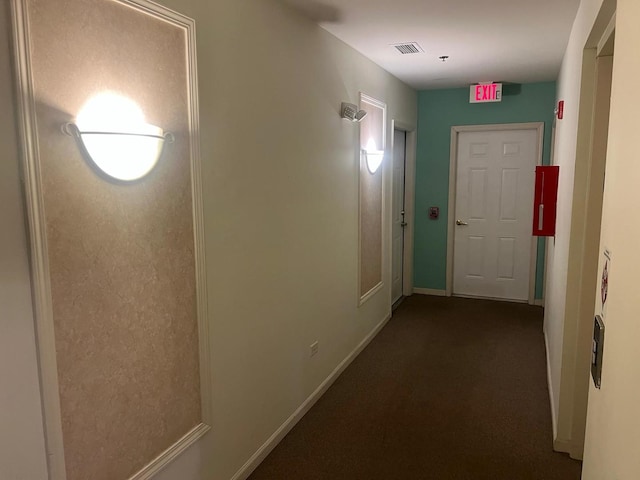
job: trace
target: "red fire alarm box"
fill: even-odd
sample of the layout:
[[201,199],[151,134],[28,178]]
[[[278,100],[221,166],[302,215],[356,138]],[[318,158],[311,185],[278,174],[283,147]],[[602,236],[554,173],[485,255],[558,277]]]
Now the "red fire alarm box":
[[554,236],[555,234],[559,172],[559,166],[536,166],[536,173],[534,205],[533,220],[533,236]]

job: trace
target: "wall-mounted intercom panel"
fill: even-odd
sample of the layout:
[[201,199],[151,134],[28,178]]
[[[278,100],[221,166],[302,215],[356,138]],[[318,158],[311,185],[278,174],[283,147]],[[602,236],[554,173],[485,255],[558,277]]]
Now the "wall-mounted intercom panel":
[[601,316],[596,314],[594,321],[594,328],[592,348],[591,371],[592,377],[596,388],[601,388],[601,382],[602,366],[604,342],[604,324]]

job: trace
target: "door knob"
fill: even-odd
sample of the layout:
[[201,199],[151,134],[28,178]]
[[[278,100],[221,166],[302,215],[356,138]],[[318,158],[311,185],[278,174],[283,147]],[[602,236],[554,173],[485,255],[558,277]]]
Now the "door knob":
[[461,226],[466,226],[469,224],[466,222],[464,222],[460,220],[456,220],[456,225]]

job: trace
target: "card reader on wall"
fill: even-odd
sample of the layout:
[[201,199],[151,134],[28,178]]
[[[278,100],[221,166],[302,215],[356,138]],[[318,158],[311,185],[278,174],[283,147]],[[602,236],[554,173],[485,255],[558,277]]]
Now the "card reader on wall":
[[592,348],[591,370],[592,378],[597,389],[601,388],[601,382],[602,366],[604,342],[604,324],[600,315],[596,315],[594,321],[594,330]]

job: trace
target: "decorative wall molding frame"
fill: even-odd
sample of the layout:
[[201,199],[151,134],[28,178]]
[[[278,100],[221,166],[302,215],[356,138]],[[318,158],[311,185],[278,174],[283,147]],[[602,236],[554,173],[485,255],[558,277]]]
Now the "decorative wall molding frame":
[[11,0],[11,10],[13,33],[13,54],[15,61],[16,89],[19,137],[19,142],[22,159],[22,170],[27,214],[34,310],[40,375],[49,477],[53,480],[66,480],[66,472],[63,445],[56,351],[53,321],[51,290],[41,178],[37,129],[35,113],[35,98],[32,71],[28,13],[26,0]]
[[[30,27],[27,0],[10,0],[13,35],[13,55],[15,59],[15,75],[21,163],[28,223],[34,310],[36,321],[37,340],[49,475],[49,480],[66,480],[66,474],[55,340],[48,252],[36,114],[36,107],[32,67]],[[188,90],[191,178],[198,331],[201,404],[201,422],[130,478],[130,480],[148,480],[211,429],[212,417],[212,391],[206,273],[199,128],[199,115],[195,20],[148,0],[110,0],[144,13],[184,30],[187,44],[186,58]]]
[[361,286],[362,286],[363,246],[364,237],[362,229],[363,203],[363,172],[370,175],[362,150],[361,128],[358,142],[359,174],[359,226],[358,230],[359,234],[358,251],[358,287],[359,295],[358,306],[362,305],[380,291],[384,286],[385,251],[386,245],[386,239],[384,234],[387,223],[386,214],[386,206],[387,206],[385,185],[388,168],[384,162],[389,158],[386,151],[387,131],[387,104],[375,98],[361,92],[360,95],[360,108],[366,109],[367,104],[374,107],[382,110],[383,125],[382,126],[382,150],[385,152],[383,162],[378,173],[382,176],[381,195],[381,221],[380,238],[381,244],[380,267],[381,270],[380,281],[374,285],[367,291],[363,292]]
[[183,452],[211,429],[209,425],[202,423],[195,427],[177,442],[166,450],[128,480],[150,480],[157,473],[167,466]]

